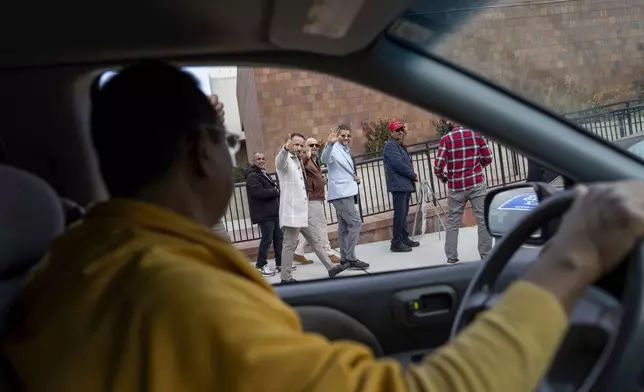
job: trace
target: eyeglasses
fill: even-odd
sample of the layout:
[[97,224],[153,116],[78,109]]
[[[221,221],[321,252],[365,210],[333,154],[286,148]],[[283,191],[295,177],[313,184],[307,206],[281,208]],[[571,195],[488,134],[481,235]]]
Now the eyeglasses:
[[240,151],[241,145],[240,137],[236,134],[230,132],[225,126],[219,125],[214,126],[209,124],[202,124],[201,126],[208,131],[212,135],[218,135],[215,137],[220,137],[221,133],[223,133],[223,137],[225,141],[233,166],[236,167],[236,154]]
[[309,144],[308,146],[312,148],[318,148],[321,146],[318,144]]
[[231,133],[227,130],[225,136],[228,149],[232,152],[236,153],[240,150],[241,144],[240,138],[238,135]]
[[402,133],[406,132],[406,129],[405,128],[400,128],[393,131],[394,132],[398,133]]

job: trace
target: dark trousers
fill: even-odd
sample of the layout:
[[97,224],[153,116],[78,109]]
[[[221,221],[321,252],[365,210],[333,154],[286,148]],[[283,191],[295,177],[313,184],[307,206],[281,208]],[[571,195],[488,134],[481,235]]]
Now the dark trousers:
[[392,242],[394,243],[401,242],[409,238],[409,233],[407,229],[407,220],[411,198],[411,192],[392,192],[394,213],[393,220],[393,235]]
[[272,243],[275,255],[276,266],[281,266],[282,254],[283,233],[278,220],[274,220],[266,221],[258,223],[259,229],[260,227],[261,237],[256,264],[256,268],[261,268],[267,264],[268,252]]

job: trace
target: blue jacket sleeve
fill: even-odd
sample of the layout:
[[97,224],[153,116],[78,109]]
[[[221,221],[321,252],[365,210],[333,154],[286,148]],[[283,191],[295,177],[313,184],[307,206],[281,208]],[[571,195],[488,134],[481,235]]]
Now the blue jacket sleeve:
[[416,175],[410,165],[407,164],[404,160],[402,154],[398,148],[390,143],[387,143],[383,150],[383,154],[386,158],[396,173],[409,179],[412,180],[416,177]]
[[335,143],[331,144],[327,144],[323,150],[321,155],[320,158],[323,163],[327,165],[333,164],[335,160],[333,154],[333,149],[335,145]]

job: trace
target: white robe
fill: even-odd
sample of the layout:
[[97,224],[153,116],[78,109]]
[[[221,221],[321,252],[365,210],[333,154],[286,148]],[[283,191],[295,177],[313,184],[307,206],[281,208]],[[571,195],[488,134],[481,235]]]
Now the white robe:
[[294,156],[286,150],[282,148],[276,157],[275,162],[279,182],[280,192],[280,200],[279,217],[281,227],[295,227],[299,228],[308,227],[308,198],[305,177],[300,159]]

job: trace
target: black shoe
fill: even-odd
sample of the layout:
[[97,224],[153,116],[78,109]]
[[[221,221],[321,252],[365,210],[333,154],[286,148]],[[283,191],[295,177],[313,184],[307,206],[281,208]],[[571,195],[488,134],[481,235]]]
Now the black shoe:
[[282,284],[291,284],[299,282],[293,278],[288,278],[290,279],[284,280],[282,278],[281,283]]
[[359,260],[343,260],[345,261],[341,261],[341,265],[345,266],[345,269],[363,270],[369,268],[370,264],[367,263]]
[[399,253],[410,252],[412,251],[412,247],[408,245],[403,242],[396,242],[391,244],[390,250],[393,252]]
[[409,247],[416,247],[420,246],[420,243],[409,238],[407,238],[402,241],[404,245],[408,246]]
[[346,270],[346,266],[341,264],[342,265],[337,265],[328,271],[329,278],[333,278],[342,272],[343,272]]

